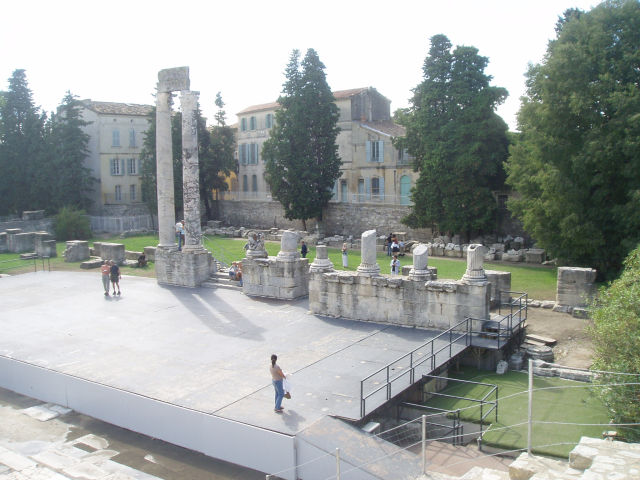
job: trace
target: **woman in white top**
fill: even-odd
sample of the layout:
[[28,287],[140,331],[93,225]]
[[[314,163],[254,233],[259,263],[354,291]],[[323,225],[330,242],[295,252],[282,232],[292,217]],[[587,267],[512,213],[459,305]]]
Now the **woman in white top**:
[[342,250],[342,263],[344,268],[346,268],[348,267],[348,263],[347,244],[345,243],[343,243]]

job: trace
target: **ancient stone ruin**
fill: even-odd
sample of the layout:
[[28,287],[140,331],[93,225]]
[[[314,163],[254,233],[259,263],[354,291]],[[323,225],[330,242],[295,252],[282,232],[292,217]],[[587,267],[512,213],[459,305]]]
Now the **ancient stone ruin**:
[[[255,232],[249,232],[246,256],[242,261],[243,283],[243,293],[252,296],[289,300],[309,295],[309,259],[300,257],[297,247],[299,236],[295,231],[283,231],[281,241],[281,248],[277,256],[269,257],[265,249],[262,237]],[[322,264],[324,269],[333,267],[327,257],[328,264],[324,263],[316,264],[316,269]],[[324,250],[326,256],[326,246]]]
[[[156,104],[156,149],[159,241],[155,256],[156,275],[158,283],[194,287],[198,286],[208,279],[215,267],[215,263],[207,250],[202,246],[201,239],[198,151],[196,110],[199,92],[190,91],[189,71],[188,67],[179,67],[159,71],[158,78]],[[179,252],[175,240],[175,210],[171,124],[170,98],[173,91],[181,91],[180,102],[182,110],[182,138],[183,192],[185,244]]]
[[356,272],[325,270],[313,268],[309,274],[309,309],[316,314],[341,317],[350,319],[427,328],[447,329],[466,317],[489,319],[489,312],[491,288],[483,268],[483,248],[479,245],[472,245],[471,254],[467,258],[467,271],[461,280],[437,280],[436,275],[428,266],[428,246],[419,244],[414,250],[414,263],[408,277],[381,275],[375,259],[376,255],[375,230],[370,230],[362,234],[361,263]]

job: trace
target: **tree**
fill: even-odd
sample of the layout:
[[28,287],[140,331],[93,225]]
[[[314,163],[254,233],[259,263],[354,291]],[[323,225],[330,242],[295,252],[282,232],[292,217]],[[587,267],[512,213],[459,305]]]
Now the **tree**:
[[337,126],[339,115],[335,100],[326,80],[324,66],[313,49],[309,49],[300,65],[299,61],[300,53],[296,49],[292,53],[285,74],[286,79],[282,93],[278,100],[280,107],[275,114],[275,126],[271,129],[270,137],[263,145],[263,157],[265,161],[265,178],[270,187],[272,196],[282,204],[287,219],[301,219],[306,231],[306,219],[315,218],[321,226],[323,209],[332,197],[332,189],[340,174],[341,162],[336,141],[339,130]]
[[231,173],[235,166],[235,160],[234,155],[236,142],[233,128],[226,125],[226,115],[223,109],[224,105],[220,92],[217,92],[215,103],[218,109],[215,115],[216,124],[208,130],[203,117],[198,124],[199,128],[200,191],[206,210],[207,218],[214,218],[211,202],[215,200],[212,196],[212,191],[225,191],[228,187],[226,179]]
[[458,46],[452,52],[452,45],[446,35],[435,35],[431,40],[431,46],[423,67],[423,81],[415,88],[410,109],[395,112],[395,118],[407,128],[406,136],[395,141],[399,148],[406,148],[414,158],[414,169],[420,173],[411,195],[413,203],[410,214],[402,221],[413,227],[436,227],[441,231],[466,233],[468,239],[472,233],[492,229],[497,205],[492,192],[501,188],[504,180],[503,164],[508,154],[507,125],[495,112],[495,108],[507,98],[507,90],[489,85],[492,77],[483,73],[489,59],[480,55],[475,47]]
[[44,128],[46,117],[34,104],[31,91],[28,87],[25,70],[16,69],[9,80],[9,88],[3,95],[3,100],[0,104],[0,173],[0,199],[0,214],[19,213],[24,210],[48,207],[43,198],[37,198],[36,192],[44,186],[36,184],[37,174],[41,167],[45,149],[44,138]]
[[75,96],[67,92],[56,114],[52,116],[50,134],[47,135],[47,146],[48,158],[47,167],[41,171],[48,175],[48,181],[51,188],[49,192],[51,207],[56,210],[64,206],[69,206],[84,210],[90,206],[91,202],[89,196],[92,191],[97,180],[91,176],[91,170],[85,166],[85,161],[89,153],[88,145],[90,136],[81,128],[89,124],[81,118],[80,108],[82,103]]
[[587,13],[569,9],[556,25],[557,37],[549,43],[543,62],[530,67],[527,76],[527,90],[518,115],[519,128],[522,133],[519,143],[513,147],[507,166],[508,182],[518,193],[519,197],[509,202],[509,207],[539,244],[563,264],[596,267],[602,276],[611,278],[617,274],[627,253],[640,241],[640,104],[640,4],[636,1],[614,0],[602,3]]
[[[618,384],[630,382],[636,385],[618,385],[599,389],[605,404],[608,408],[614,423],[640,423],[640,387],[638,379],[640,375],[640,312],[638,300],[640,296],[640,245],[628,255],[624,263],[624,269],[620,277],[605,288],[601,289],[598,297],[592,306],[591,315],[593,322],[590,332],[594,343],[594,369],[610,372],[630,373],[639,375],[635,377],[606,374],[597,377],[600,384]],[[640,437],[640,429],[635,428],[623,436],[637,441]]]

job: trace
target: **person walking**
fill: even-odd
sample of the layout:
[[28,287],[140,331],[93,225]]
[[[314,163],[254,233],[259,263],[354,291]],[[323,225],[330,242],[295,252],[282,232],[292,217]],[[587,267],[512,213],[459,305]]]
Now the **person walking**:
[[119,267],[115,261],[111,260],[110,275],[111,282],[113,287],[113,295],[116,295],[116,286],[117,288],[117,295],[119,296],[121,293],[119,283],[121,276]]
[[282,370],[277,363],[277,355],[273,354],[271,356],[271,362],[270,371],[275,392],[275,403],[274,412],[278,413],[282,413],[284,409],[281,404],[285,394],[283,385],[283,381],[286,377]]
[[308,252],[308,248],[304,240],[301,243],[301,257],[305,259]]
[[342,250],[342,264],[344,268],[347,268],[348,266],[348,261],[347,244],[345,243],[343,243]]
[[104,290],[104,295],[108,297],[109,296],[110,280],[110,265],[108,260],[105,260],[101,266],[102,281]]
[[184,221],[182,220],[183,221],[178,221],[175,226],[175,231],[178,243],[178,251],[181,251],[184,238]]

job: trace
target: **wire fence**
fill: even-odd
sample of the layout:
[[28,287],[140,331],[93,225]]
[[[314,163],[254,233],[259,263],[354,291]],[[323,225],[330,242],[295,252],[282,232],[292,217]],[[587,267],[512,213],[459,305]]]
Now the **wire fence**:
[[[578,444],[581,436],[609,438],[623,438],[630,428],[640,433],[640,422],[612,423],[609,419],[607,409],[598,396],[599,390],[640,385],[640,374],[589,370],[594,377],[606,375],[623,377],[633,381],[594,382],[588,383],[564,380],[565,384],[555,384],[548,376],[536,376],[531,363],[528,374],[529,388],[525,389],[515,387],[516,391],[506,392],[495,398],[496,408],[499,402],[502,417],[497,417],[477,439],[480,446],[488,436],[493,435],[490,444],[497,447],[498,451],[487,452],[480,449],[470,458],[448,459],[447,468],[468,465],[472,467],[485,458],[512,456],[523,452],[547,454],[566,458],[570,450]],[[457,417],[468,418],[479,417],[479,410],[482,404],[472,404],[452,410],[439,409],[431,407],[434,411],[393,425],[373,436],[390,445],[382,449],[384,453],[365,462],[356,462],[350,455],[348,446],[325,452],[316,458],[286,470],[266,475],[266,479],[274,480],[295,471],[296,475],[312,463],[331,458],[335,463],[335,474],[325,476],[326,480],[356,478],[368,469],[373,470],[377,464],[402,454],[411,456],[424,474],[431,464],[426,446],[435,441],[454,444],[459,434],[451,431],[439,436],[430,435],[427,426],[437,424],[436,419]],[[572,369],[571,367],[551,364],[556,367]],[[595,410],[594,405],[599,402],[599,408]]]
[[5,260],[0,260],[0,273],[7,273],[19,269],[23,269],[28,266],[32,266],[35,273],[39,269],[43,271],[51,271],[50,258],[51,257],[38,255],[33,255],[23,258],[23,256]]

